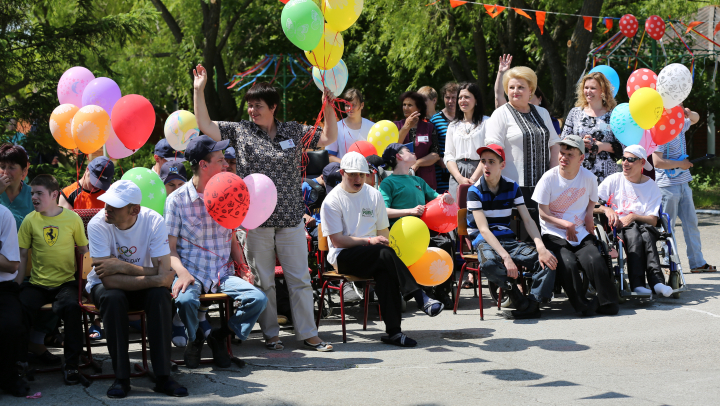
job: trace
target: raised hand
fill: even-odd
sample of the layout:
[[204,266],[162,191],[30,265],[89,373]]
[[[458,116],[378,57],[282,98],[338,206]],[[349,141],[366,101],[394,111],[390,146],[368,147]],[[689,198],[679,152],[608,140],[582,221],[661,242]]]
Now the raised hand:
[[511,65],[512,59],[512,55],[508,54],[504,54],[506,55],[502,55],[499,59],[499,65],[498,69],[500,73],[504,73],[505,71],[509,70]]
[[196,68],[193,69],[194,83],[193,83],[195,91],[203,91],[205,86],[207,82],[207,71],[202,65],[198,64]]

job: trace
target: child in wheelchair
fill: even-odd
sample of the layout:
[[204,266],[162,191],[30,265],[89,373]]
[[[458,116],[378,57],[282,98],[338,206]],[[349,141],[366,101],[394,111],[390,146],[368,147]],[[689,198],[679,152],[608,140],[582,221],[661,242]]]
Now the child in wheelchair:
[[[476,150],[481,159],[479,163],[483,177],[468,190],[467,207],[472,216],[468,217],[468,232],[478,253],[483,272],[489,280],[507,291],[517,310],[503,312],[503,316],[508,319],[540,318],[540,302],[545,299],[551,299],[555,283],[555,269],[558,261],[544,246],[538,228],[528,212],[519,186],[516,182],[501,175],[502,170],[505,166],[505,154],[503,148],[494,143]],[[516,207],[529,234],[535,243],[535,247],[529,244],[518,241],[510,226],[512,210]],[[520,266],[533,271],[530,292],[527,299],[517,287],[517,280]]]
[[647,155],[645,149],[637,144],[625,148],[622,160],[623,173],[616,173],[606,178],[600,185],[598,191],[598,197],[608,203],[602,208],[610,226],[616,229],[618,235],[624,245],[627,256],[627,268],[631,290],[637,294],[650,295],[652,291],[646,287],[645,280],[655,293],[668,297],[674,292],[665,282],[657,249],[657,242],[660,237],[660,233],[657,228],[662,196],[660,189],[653,180],[643,174],[643,170],[653,170],[652,166],[646,159]]

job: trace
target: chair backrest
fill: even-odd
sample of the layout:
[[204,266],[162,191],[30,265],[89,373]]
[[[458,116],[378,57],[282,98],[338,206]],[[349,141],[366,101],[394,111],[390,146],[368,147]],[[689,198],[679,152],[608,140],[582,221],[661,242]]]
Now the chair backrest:
[[328,251],[329,249],[328,240],[327,242],[327,237],[324,236],[322,232],[322,227],[318,225],[318,249],[321,251]]
[[457,217],[457,229],[458,235],[462,236],[466,236],[468,235],[467,228],[467,214],[468,212],[466,208],[465,208],[458,210]]
[[465,184],[461,185],[459,185],[457,191],[457,201],[459,208],[463,209],[467,208],[467,196],[468,190],[471,185]]
[[[78,265],[80,272],[81,279],[80,280],[81,289],[85,288],[81,285],[84,285],[83,281],[87,280],[87,276],[92,270],[92,260],[89,251],[82,256],[82,260],[78,262]],[[102,209],[96,208],[91,209],[74,209],[73,211],[79,215],[82,220],[86,236],[87,236],[87,227],[90,220]]]
[[305,173],[305,177],[312,178],[316,177],[321,175],[324,168],[330,163],[329,159],[329,155],[327,150],[321,150],[319,151],[308,151],[306,152],[308,159],[306,168]]
[[74,209],[73,211],[79,215],[83,222],[84,228],[87,237],[87,227],[90,220],[102,209],[94,208],[92,209]]

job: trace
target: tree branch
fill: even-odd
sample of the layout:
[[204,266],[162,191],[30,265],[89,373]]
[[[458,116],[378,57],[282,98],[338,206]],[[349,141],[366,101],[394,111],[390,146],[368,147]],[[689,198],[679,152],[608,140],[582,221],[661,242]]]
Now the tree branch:
[[163,18],[178,44],[182,42],[183,34],[181,29],[175,19],[161,0],[150,0],[156,8],[161,14]]
[[227,25],[225,30],[219,43],[217,46],[218,52],[222,51],[224,48],[235,25],[240,18],[243,12],[252,0],[246,0],[238,6],[234,16],[231,20]]

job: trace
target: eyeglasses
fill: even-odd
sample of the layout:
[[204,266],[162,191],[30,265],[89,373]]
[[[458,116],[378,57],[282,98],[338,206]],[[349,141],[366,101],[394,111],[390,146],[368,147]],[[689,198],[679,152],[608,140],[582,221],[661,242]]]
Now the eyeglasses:
[[635,157],[624,157],[624,156],[621,158],[623,162],[626,161],[630,161],[628,162],[633,163],[637,161],[642,159],[643,158]]

